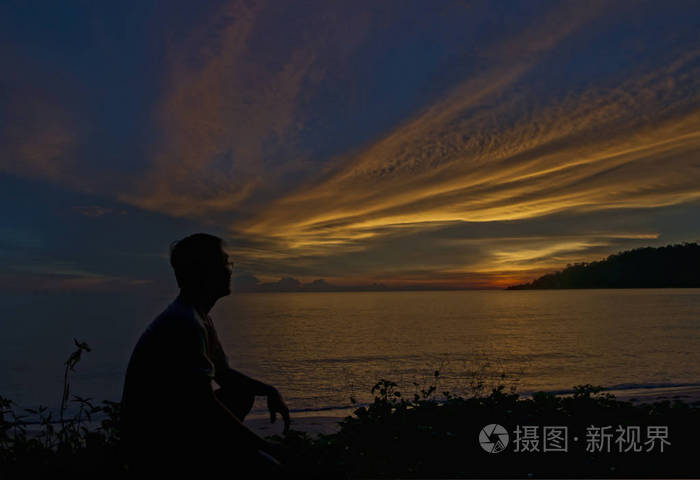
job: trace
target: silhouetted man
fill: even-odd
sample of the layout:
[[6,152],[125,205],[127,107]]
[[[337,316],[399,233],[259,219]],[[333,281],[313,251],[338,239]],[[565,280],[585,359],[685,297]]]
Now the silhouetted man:
[[[276,448],[247,428],[241,421],[252,407],[255,395],[266,396],[272,422],[278,413],[283,417],[285,433],[289,426],[289,411],[279,392],[273,387],[251,378],[230,367],[208,313],[219,298],[230,294],[231,265],[218,237],[200,233],[171,244],[170,259],[180,291],[179,296],[150,324],[137,343],[128,365],[122,400],[122,436],[128,461],[135,473],[148,474],[170,472],[213,472],[226,467],[228,474],[252,466],[261,467],[261,451],[273,456]],[[222,388],[213,391],[212,379]]]

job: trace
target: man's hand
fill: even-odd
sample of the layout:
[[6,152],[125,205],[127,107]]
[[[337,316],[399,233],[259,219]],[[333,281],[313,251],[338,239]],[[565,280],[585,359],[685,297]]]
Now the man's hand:
[[271,423],[276,422],[277,412],[281,415],[284,421],[284,425],[283,434],[286,435],[289,429],[290,419],[289,410],[280,393],[274,387],[270,387],[270,391],[267,395],[267,406],[269,410]]

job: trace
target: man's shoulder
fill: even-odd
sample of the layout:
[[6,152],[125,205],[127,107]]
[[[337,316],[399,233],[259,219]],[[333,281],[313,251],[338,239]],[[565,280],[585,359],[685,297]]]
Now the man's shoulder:
[[149,344],[153,341],[159,338],[169,338],[173,339],[182,335],[186,335],[199,332],[203,329],[194,311],[194,307],[176,299],[170,304],[147,326],[140,339],[139,343],[144,344]]
[[165,319],[172,319],[181,320],[196,321],[195,311],[193,306],[183,301],[178,297],[165,308],[156,318],[156,320],[160,318]]
[[152,395],[155,390],[171,388],[176,382],[173,376],[178,377],[186,370],[200,347],[204,334],[203,327],[199,324],[193,308],[176,300],[170,304],[148,324],[138,340],[130,358],[126,374],[123,398],[141,396],[143,392],[149,392],[145,395]]
[[152,321],[151,325],[158,326],[183,327],[192,326],[196,326],[200,324],[198,317],[193,306],[183,301],[179,297],[171,303]]

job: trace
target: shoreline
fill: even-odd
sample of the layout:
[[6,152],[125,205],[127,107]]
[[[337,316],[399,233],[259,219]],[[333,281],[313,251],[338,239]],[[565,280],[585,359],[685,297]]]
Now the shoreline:
[[[678,401],[689,404],[700,402],[700,385],[682,385],[680,386],[652,386],[633,388],[612,388],[601,392],[601,394],[609,393],[615,396],[616,400],[630,402],[634,405],[667,401],[671,402]],[[361,405],[351,408],[334,410],[291,412],[291,424],[290,429],[301,431],[313,436],[320,434],[328,434],[337,433],[340,429],[339,423]],[[271,424],[267,415],[257,414],[246,419],[244,423],[256,433],[262,436],[278,435],[282,434],[283,423],[279,417],[275,423]],[[518,398],[525,399],[530,398],[531,394],[523,394]],[[562,397],[571,394],[557,394]]]
[[648,403],[652,403],[662,401],[670,401],[679,400],[685,403],[692,404],[700,401],[700,386],[696,385],[685,385],[683,386],[666,386],[644,387],[625,389],[613,389],[607,390],[602,393],[611,393],[619,400],[630,401],[635,404]]

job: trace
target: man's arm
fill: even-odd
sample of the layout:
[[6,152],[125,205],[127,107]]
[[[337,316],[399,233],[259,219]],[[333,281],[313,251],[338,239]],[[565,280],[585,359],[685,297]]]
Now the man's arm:
[[207,357],[205,333],[200,327],[187,326],[185,333],[177,350],[187,361],[185,370],[180,372],[180,380],[185,387],[184,395],[192,401],[197,411],[203,414],[209,422],[210,426],[220,433],[220,440],[249,446],[256,450],[262,450],[272,454],[271,444],[256,434],[241,422],[227,407],[216,398],[211,383],[215,370],[212,359]]
[[283,433],[286,434],[289,429],[291,421],[288,407],[278,390],[274,387],[254,379],[246,375],[231,368],[227,365],[220,374],[217,372],[215,379],[220,386],[233,389],[242,388],[254,395],[267,396],[267,405],[270,415],[270,421],[274,423],[279,412],[284,422]]
[[219,340],[211,318],[207,317],[206,322],[212,353],[212,363],[214,364],[215,380],[222,388],[229,388],[235,391],[239,389],[257,396],[263,396],[267,397],[267,405],[270,412],[271,422],[275,422],[277,413],[282,416],[284,423],[284,434],[288,431],[290,423],[289,410],[284,400],[279,392],[275,387],[250,377],[230,367],[227,357]]
[[215,380],[221,387],[242,388],[256,396],[267,396],[277,394],[277,390],[272,386],[252,378],[230,367],[227,362],[223,363],[215,364]]
[[204,321],[207,331],[211,354],[211,361],[214,366],[215,379],[219,386],[234,389],[242,389],[255,395],[264,396],[273,393],[273,387],[264,383],[254,379],[231,368],[226,355],[221,344],[211,318],[207,316]]
[[274,455],[274,450],[271,444],[255,433],[245,425],[222,403],[216,398],[210,384],[208,384],[208,392],[206,393],[207,405],[205,405],[206,411],[210,413],[215,425],[224,432],[230,432],[230,438],[234,443],[251,446],[255,450],[261,450],[267,453]]

